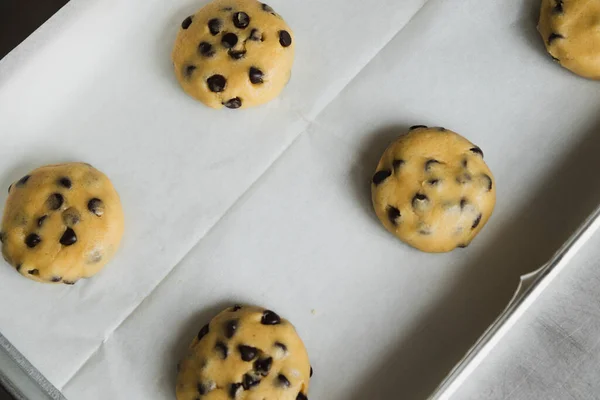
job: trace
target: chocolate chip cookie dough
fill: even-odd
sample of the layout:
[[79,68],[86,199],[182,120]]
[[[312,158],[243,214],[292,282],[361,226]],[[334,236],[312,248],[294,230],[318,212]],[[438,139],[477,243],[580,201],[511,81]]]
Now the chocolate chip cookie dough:
[[119,246],[123,232],[123,213],[119,197],[109,179],[102,173],[88,164],[80,163],[66,163],[41,167],[29,173],[10,186],[3,217],[0,235],[3,256],[20,274],[37,281],[71,284],[95,274],[111,259]]
[[495,184],[493,176],[483,159],[482,150],[458,134],[444,128],[429,128],[425,126],[413,126],[409,133],[401,137],[387,148],[380,160],[372,180],[372,200],[376,214],[386,228],[403,241],[420,250],[427,252],[446,252],[458,247],[466,247],[480,231],[491,216],[495,203]]
[[538,29],[545,43],[547,50],[554,59],[564,67],[581,76],[593,79],[600,80],[600,1],[596,0],[542,0],[540,17]]
[[293,325],[272,311],[250,306],[233,306],[220,313],[201,329],[190,345],[187,356],[180,362],[176,391],[177,400],[224,400],[228,399],[245,400],[307,400],[311,370],[307,352]]
[[212,108],[226,107],[232,109],[256,106],[267,102],[278,96],[289,80],[294,57],[294,41],[292,31],[281,17],[268,5],[254,0],[215,0],[184,20],[181,25],[174,47],[172,55],[176,76],[185,92]]

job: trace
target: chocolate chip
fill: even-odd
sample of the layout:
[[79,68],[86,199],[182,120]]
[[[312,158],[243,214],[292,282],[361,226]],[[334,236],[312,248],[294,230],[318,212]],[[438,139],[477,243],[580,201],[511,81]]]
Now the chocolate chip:
[[272,357],[268,357],[268,358],[256,360],[253,365],[254,366],[254,370],[264,376],[268,375],[269,372],[272,366],[273,361]]
[[460,206],[461,210],[465,208],[465,207],[468,203],[468,201],[464,198],[463,197],[460,201]]
[[73,285],[78,281],[73,281],[63,280],[63,283],[69,285]]
[[25,244],[30,248],[33,248],[37,246],[41,241],[41,240],[40,236],[34,233],[32,233],[27,236],[25,240]]
[[239,50],[241,51],[235,50],[229,50],[228,53],[229,57],[235,60],[238,60],[244,57],[246,53],[246,51],[244,50]]
[[312,377],[313,375],[313,369],[311,365],[310,369],[310,373],[309,377]]
[[63,279],[60,277],[52,277],[51,280],[53,282],[59,282]]
[[261,324],[266,325],[277,325],[281,323],[281,318],[274,312],[269,310],[265,310],[263,313],[261,320]]
[[427,183],[432,186],[438,185],[437,184],[441,181],[438,179],[430,179],[432,180],[428,180]]
[[248,362],[249,362],[255,359],[258,353],[258,349],[257,348],[245,345],[240,345],[239,344],[238,349],[241,355],[242,360]]
[[274,346],[280,349],[284,352],[287,352],[287,346],[284,344],[280,342],[276,342],[275,341]]
[[474,229],[479,225],[482,217],[482,214],[479,214],[474,221],[471,228]]
[[188,29],[192,22],[192,16],[189,16],[183,20],[181,24],[181,28],[185,30],[186,29]]
[[460,243],[462,244],[458,244],[457,247],[460,248],[465,248],[469,245],[467,244],[466,244]]
[[74,230],[70,228],[67,228],[60,239],[60,243],[65,246],[70,246],[76,243],[77,241],[77,237]]
[[230,109],[235,109],[240,108],[242,104],[242,100],[238,97],[234,97],[236,98],[229,99],[226,103],[225,101],[224,106]]
[[456,177],[456,182],[462,185],[463,184],[465,184],[471,181],[472,180],[472,176],[468,173],[463,173]]
[[0,232],[0,243],[4,243],[5,234],[4,232]]
[[208,25],[210,33],[214,36],[220,33],[221,28],[222,24],[221,20],[217,18],[216,18],[209,20]]
[[51,210],[57,210],[63,205],[64,201],[64,199],[62,195],[58,193],[54,193],[49,196],[46,202],[47,207]]
[[30,177],[30,175],[27,175],[23,177],[16,183],[17,187],[21,187],[25,185],[29,179]]
[[261,41],[263,40],[261,35],[258,29],[252,29],[250,35],[248,39],[254,41]]
[[308,400],[307,396],[300,392],[299,394],[298,392],[298,396],[297,394],[296,400]]
[[[206,384],[200,383],[197,384],[197,389],[200,395],[206,395],[209,391],[209,390]],[[179,367],[179,364],[178,365]]]
[[59,179],[58,183],[62,186],[68,189],[69,189],[72,187],[72,183],[70,179],[66,177],[63,177]]
[[560,63],[560,59],[556,57],[555,57],[550,54],[551,58],[556,62]]
[[463,168],[467,168],[468,164],[468,162],[466,158],[464,158],[461,162],[461,164]]
[[263,82],[263,72],[259,69],[255,67],[250,67],[249,72],[249,80],[250,80],[252,84],[262,84]]
[[483,158],[484,156],[483,151],[478,146],[476,146],[472,148],[471,147],[470,151],[481,156]]
[[205,57],[211,57],[215,55],[215,51],[210,43],[206,42],[201,42],[198,47],[198,50],[199,54]]
[[243,307],[241,306],[236,304],[236,306],[235,304],[232,308],[232,312],[235,312],[241,309]]
[[232,48],[237,44],[238,40],[238,38],[236,34],[230,32],[222,36],[221,42],[224,47],[228,48]]
[[440,164],[442,163],[437,160],[433,159],[429,159],[425,164],[425,171],[429,171],[432,166],[436,164]]
[[279,41],[282,47],[289,47],[292,43],[292,39],[290,35],[287,31],[283,30],[279,31]]
[[220,356],[224,361],[228,356],[228,349],[226,345],[222,342],[221,341],[217,341],[215,345],[215,351],[217,351],[220,355]]
[[8,193],[10,193],[11,187],[12,189],[13,184],[10,184],[8,189]]
[[396,170],[402,166],[405,162],[404,160],[400,159],[395,159],[392,163],[393,169]]
[[242,384],[240,383],[232,383],[229,388],[229,396],[233,399],[235,399],[237,395],[239,390],[242,388]]
[[216,74],[217,75],[213,75],[207,79],[207,84],[209,88],[210,91],[217,93],[217,92],[221,92],[225,89],[227,81],[226,80],[222,75]]
[[484,174],[481,176],[482,180],[484,180],[488,191],[491,191],[493,186],[493,183],[491,177],[486,174]]
[[244,12],[238,12],[233,14],[233,23],[237,28],[244,29],[248,26],[250,21],[250,17]]
[[393,173],[389,170],[382,170],[375,173],[372,179],[373,184],[378,185],[380,184],[392,174]]
[[32,269],[27,271],[29,275],[39,276],[39,270],[37,269]]
[[399,221],[397,220],[400,218],[401,214],[398,208],[392,206],[388,206],[387,209],[387,214],[388,218],[393,225],[397,225]]
[[556,0],[556,4],[552,11],[557,14],[561,14],[564,12],[563,5],[563,0]]
[[278,374],[277,378],[277,382],[279,386],[288,387],[292,386],[291,385],[290,381],[288,380],[286,376],[282,374]]
[[237,330],[239,321],[237,320],[231,320],[225,323],[225,336],[229,339],[231,339],[235,334]]
[[15,267],[18,272],[20,272],[21,268],[22,268],[22,264],[20,263],[15,266],[17,267]]
[[253,387],[257,385],[261,382],[259,378],[251,375],[247,373],[247,374],[244,375],[242,379],[242,383],[244,390],[248,390]]
[[423,194],[419,193],[418,193],[413,197],[412,202],[413,209],[414,208],[419,208],[421,207],[429,200],[427,196]]
[[427,128],[427,126],[423,125],[414,125],[409,128],[409,130],[413,130],[423,128]]
[[69,208],[63,212],[62,216],[64,224],[70,227],[71,227],[79,223],[80,219],[80,215],[78,211],[73,207]]
[[88,210],[94,214],[99,217],[103,215],[104,213],[104,207],[103,203],[100,199],[96,198],[92,198],[92,199],[88,201],[88,205],[87,206]]
[[437,129],[442,132],[445,132],[446,130],[446,128],[442,127],[438,127]]
[[231,11],[234,9],[231,7],[224,7],[220,10],[225,11]]
[[199,341],[205,336],[209,333],[209,324],[205,324],[200,330],[197,336],[197,337]]
[[193,73],[197,68],[195,65],[187,65],[184,70],[184,74],[186,78],[190,78],[191,77]]
[[551,33],[548,38],[548,42],[547,40],[548,45],[551,45],[556,39],[560,39],[564,38],[564,36],[560,34],[555,33]]
[[37,226],[40,227],[42,226],[44,222],[47,218],[47,215],[43,215],[42,217],[38,218],[37,222]]
[[264,3],[262,3],[262,9],[263,11],[272,13],[274,12],[273,8],[268,5]]

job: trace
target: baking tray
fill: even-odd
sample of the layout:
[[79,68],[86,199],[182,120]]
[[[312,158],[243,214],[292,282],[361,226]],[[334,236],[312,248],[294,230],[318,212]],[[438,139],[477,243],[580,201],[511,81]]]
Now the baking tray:
[[[193,335],[216,311],[234,302],[270,306],[295,323],[307,346],[315,372],[309,397],[353,400],[394,398],[400,387],[405,398],[426,398],[507,305],[520,276],[544,264],[599,202],[584,171],[590,171],[589,157],[579,156],[597,132],[600,94],[595,83],[573,76],[548,59],[535,29],[538,1],[483,2],[479,1],[281,1],[270,4],[286,18],[298,38],[293,78],[281,97],[261,108],[222,113],[207,109],[184,95],[172,75],[169,53],[180,21],[206,2],[127,1],[113,2],[74,0],[0,63],[0,156],[1,182],[7,185],[40,164],[82,159],[105,171],[120,192],[126,214],[126,234],[120,254],[101,274],[74,287],[40,285],[22,278],[9,268],[0,268],[0,303],[12,305],[0,312],[0,331],[66,398],[172,398],[176,363]],[[388,143],[413,124],[441,125],[459,132],[481,147],[498,182],[496,214],[469,248],[442,255],[424,254],[401,244],[381,227],[370,206],[369,181],[379,157]]]

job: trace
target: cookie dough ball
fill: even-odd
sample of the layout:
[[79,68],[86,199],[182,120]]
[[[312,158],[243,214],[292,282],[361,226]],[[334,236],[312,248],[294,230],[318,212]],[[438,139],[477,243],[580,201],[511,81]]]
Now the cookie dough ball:
[[292,31],[281,17],[269,5],[253,0],[215,0],[184,20],[177,37],[172,55],[176,76],[186,93],[213,108],[227,107],[233,109],[253,106],[263,104],[277,97],[289,80],[294,57],[294,39]]
[[80,163],[67,163],[40,167],[11,185],[5,208],[0,235],[3,256],[21,274],[36,281],[72,284],[81,278],[87,278],[97,273],[112,258],[118,247],[123,233],[123,213],[119,197],[112,184],[105,175],[88,164]]
[[538,29],[544,40],[547,50],[554,59],[564,67],[581,76],[593,79],[600,80],[600,1],[596,0],[542,0],[542,4]]
[[480,231],[491,215],[495,204],[495,186],[492,174],[483,159],[482,150],[458,134],[444,128],[428,128],[424,126],[414,126],[409,133],[401,137],[387,148],[380,160],[372,180],[372,201],[378,218],[389,231],[408,244],[424,252],[446,252],[458,247],[466,247]]
[[217,315],[210,323],[202,327],[190,346],[187,355],[178,366],[179,370],[176,391],[177,400],[215,400],[219,399],[254,400],[272,399],[283,400],[306,400],[309,387],[309,380],[312,372],[306,350],[293,325],[272,311],[257,307],[245,306],[233,306]]

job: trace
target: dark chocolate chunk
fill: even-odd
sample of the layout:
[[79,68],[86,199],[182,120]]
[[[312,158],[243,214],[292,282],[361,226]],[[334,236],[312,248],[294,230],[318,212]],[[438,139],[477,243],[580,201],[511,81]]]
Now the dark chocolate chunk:
[[393,173],[389,170],[380,170],[382,171],[377,171],[373,176],[372,180],[373,184],[378,185],[380,184],[392,174]]
[[302,393],[301,392],[297,394],[296,400],[308,400],[308,397]]
[[483,158],[484,156],[483,151],[477,146],[476,146],[472,148],[471,147],[470,151],[476,154],[478,154]]
[[249,37],[248,38],[249,40],[254,41],[262,41],[262,33],[261,35],[258,29],[252,29]]
[[277,379],[277,384],[280,386],[286,387],[290,387],[291,385],[290,381],[288,380],[286,376],[282,374],[278,374]]
[[556,4],[552,11],[557,14],[561,14],[564,12],[563,5],[563,0],[556,0]]
[[183,20],[181,24],[181,28],[185,30],[186,29],[188,29],[192,22],[192,16],[189,16]]
[[250,18],[245,12],[237,12],[233,14],[233,23],[237,28],[244,29],[249,26]]
[[236,304],[236,306],[235,304],[232,308],[232,312],[235,312],[241,309],[243,307],[241,306]]
[[92,198],[88,203],[87,208],[88,206],[88,210],[94,214],[99,217],[103,215],[104,213],[104,207],[103,203],[100,199],[96,198]]
[[73,285],[77,282],[75,281],[73,281],[63,280],[63,283],[69,285]]
[[397,225],[398,223],[398,219],[401,215],[399,209],[393,206],[388,206],[387,209],[387,214],[388,218],[393,225]]
[[77,237],[74,230],[71,228],[67,228],[60,239],[60,243],[65,246],[70,246],[76,243],[77,241]]
[[53,282],[59,282],[63,279],[60,277],[52,277],[51,280]]
[[254,366],[254,370],[264,376],[267,376],[272,366],[273,361],[272,357],[268,357],[268,358],[256,360],[253,365]]
[[486,174],[483,174],[482,177],[483,180],[486,181],[486,186],[488,191],[491,191],[493,186],[493,183],[491,177]]
[[46,202],[47,207],[51,210],[57,210],[63,205],[64,201],[64,199],[62,195],[58,193],[54,193],[49,196]]
[[276,342],[275,341],[274,346],[280,349],[284,352],[287,352],[287,346],[284,344],[280,342]]
[[62,186],[68,189],[69,189],[72,187],[72,183],[70,179],[66,177],[63,177],[59,179],[58,183]]
[[47,219],[47,215],[43,215],[42,217],[38,218],[37,223],[38,227],[41,227],[46,219]]
[[39,276],[39,270],[37,269],[32,269],[27,271],[29,275]]
[[438,179],[430,179],[432,180],[428,180],[427,183],[432,186],[438,185],[437,184],[441,181]]
[[405,162],[404,160],[400,159],[394,159],[392,163],[394,171],[400,168]]
[[209,324],[207,324],[202,327],[197,336],[197,337],[199,341],[205,336],[209,333]]
[[244,390],[248,390],[257,385],[260,384],[261,380],[259,378],[252,375],[248,373],[247,373],[243,376],[242,381],[242,383]]
[[465,208],[465,207],[468,203],[468,201],[464,198],[463,197],[460,201],[460,206],[461,210]]
[[442,132],[446,131],[446,128],[442,127],[438,127],[437,129]]
[[79,223],[80,219],[80,215],[78,211],[73,207],[71,207],[64,211],[62,215],[63,221],[65,225],[71,227]]
[[30,177],[30,175],[26,175],[19,180],[16,185],[17,187],[21,187],[25,185],[29,179]]
[[[200,395],[205,395],[211,391],[211,385],[207,383],[198,383],[197,385],[197,389]],[[178,365],[178,370],[179,368],[179,363]]]
[[246,53],[246,51],[244,50],[239,50],[241,51],[235,50],[230,50],[229,49],[228,54],[232,59],[237,60],[241,59],[241,58],[245,57]]
[[429,200],[427,196],[423,194],[419,193],[416,193],[412,200],[412,204],[413,208],[417,208],[421,206],[426,202]]
[[33,248],[37,246],[41,241],[41,240],[40,236],[34,233],[32,233],[27,236],[25,240],[25,244],[30,248]]
[[235,399],[237,395],[238,391],[242,389],[242,383],[232,383],[229,388],[229,394],[230,398]]
[[235,109],[240,108],[242,104],[242,100],[238,97],[234,97],[236,98],[229,99],[226,103],[225,101],[224,106],[230,109]]
[[240,345],[239,344],[238,349],[241,355],[242,360],[248,362],[249,362],[255,359],[258,353],[258,349],[257,348],[245,345]]
[[0,243],[4,243],[5,234],[4,232],[0,232]]
[[17,271],[20,271],[22,267],[22,264],[20,263],[18,264],[17,264],[15,268],[16,268]]
[[274,312],[270,310],[265,310],[263,313],[261,320],[261,324],[266,325],[276,325],[281,323],[281,318]]
[[564,36],[560,34],[556,33],[551,33],[548,38],[548,42],[547,40],[548,45],[551,45],[555,40],[564,38]]
[[225,323],[225,336],[229,339],[231,339],[235,334],[237,330],[239,321],[237,320],[231,320]]
[[274,12],[273,8],[268,5],[264,3],[262,3],[262,9],[263,11],[272,13]]
[[222,36],[221,42],[224,47],[228,48],[232,48],[237,44],[238,40],[238,38],[236,34],[230,32]]
[[250,80],[252,84],[262,84],[263,82],[263,72],[259,69],[255,67],[250,67],[249,72],[249,80]]
[[312,377],[313,375],[313,369],[311,365],[310,368],[310,373],[309,377]]
[[482,214],[479,214],[474,221],[471,228],[474,229],[480,224],[482,216]]
[[198,47],[198,50],[199,54],[205,57],[211,57],[215,55],[215,51],[210,43],[206,42],[201,42]]
[[191,77],[193,73],[197,68],[195,65],[187,65],[184,70],[184,74],[186,78],[190,78]]
[[425,170],[428,171],[433,165],[438,164],[442,164],[437,160],[433,159],[429,159],[425,164]]
[[215,351],[217,351],[222,359],[224,360],[225,359],[228,357],[228,349],[226,345],[222,342],[221,341],[217,341],[215,345]]
[[225,89],[227,81],[226,80],[222,75],[216,74],[214,75],[213,75],[207,79],[207,84],[209,88],[210,91],[217,93],[217,92],[221,92]]
[[415,125],[413,126],[412,126],[408,129],[411,130],[423,128],[427,128],[427,126],[423,125]]
[[283,30],[279,31],[279,41],[282,47],[289,47],[292,43],[292,39],[290,35],[287,31]]
[[221,20],[217,18],[212,18],[214,19],[209,20],[208,25],[210,33],[214,36],[220,33],[221,28],[222,24]]

